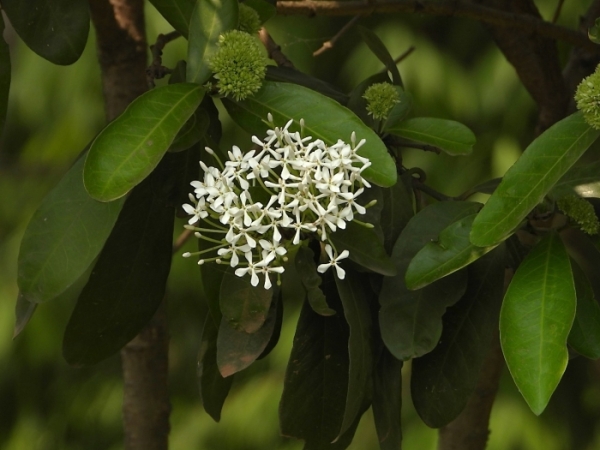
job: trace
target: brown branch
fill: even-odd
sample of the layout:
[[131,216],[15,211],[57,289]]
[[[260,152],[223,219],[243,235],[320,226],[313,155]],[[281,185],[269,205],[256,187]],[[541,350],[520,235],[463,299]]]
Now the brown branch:
[[294,65],[286,56],[281,50],[281,48],[272,38],[266,29],[264,27],[259,30],[259,37],[261,41],[265,47],[267,51],[268,57],[274,61],[278,67],[286,67],[290,68],[295,69]]
[[329,40],[323,43],[323,44],[317,51],[313,52],[313,56],[318,56],[321,54],[334,47],[335,43],[360,19],[361,15],[355,15],[350,21],[346,23],[338,33]]
[[173,245],[172,253],[174,254],[178,252],[181,248],[193,234],[193,231],[189,229],[185,229],[177,238]]
[[431,15],[460,17],[474,20],[492,25],[527,30],[546,38],[563,41],[582,48],[593,48],[594,44],[589,41],[586,34],[547,22],[528,15],[516,14],[459,0],[447,2],[436,0],[388,0],[370,1],[351,0],[345,1],[291,0],[279,0],[276,5],[278,14],[284,15],[329,16],[368,15],[375,13],[381,14],[400,13],[415,13]]
[[163,78],[168,74],[172,73],[172,70],[162,65],[162,53],[165,47],[168,43],[181,36],[181,33],[174,31],[167,34],[159,34],[154,45],[150,46],[152,57],[152,63],[146,70],[148,78],[148,87],[154,87],[155,85],[154,80]]
[[553,15],[551,22],[555,24],[558,19],[562,10],[563,4],[564,4],[564,0],[559,0],[555,11]]

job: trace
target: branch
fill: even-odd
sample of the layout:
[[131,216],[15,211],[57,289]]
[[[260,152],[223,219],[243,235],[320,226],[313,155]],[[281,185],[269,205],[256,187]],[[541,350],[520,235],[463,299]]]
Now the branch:
[[286,56],[281,50],[281,48],[272,38],[266,29],[264,27],[259,30],[259,37],[267,51],[268,57],[274,61],[278,67],[287,67],[292,69],[296,69],[294,65]]
[[167,34],[159,34],[154,45],[150,45],[150,49],[152,54],[152,63],[146,70],[148,78],[148,84],[150,88],[155,86],[154,80],[163,78],[168,74],[172,73],[172,70],[162,65],[162,53],[164,48],[168,43],[181,36],[181,33],[174,31]]
[[329,40],[323,43],[323,44],[317,51],[313,52],[313,56],[318,56],[328,50],[334,47],[335,43],[356,23],[361,16],[356,14],[349,22],[345,24],[339,32]]
[[277,13],[282,15],[331,16],[360,15],[400,13],[415,13],[442,16],[450,16],[470,19],[493,25],[526,30],[547,38],[566,42],[578,47],[593,49],[595,45],[588,38],[586,34],[547,22],[528,15],[510,13],[460,0],[448,2],[441,2],[437,0],[377,0],[372,2],[356,0],[341,1],[291,0],[281,0],[277,2]]

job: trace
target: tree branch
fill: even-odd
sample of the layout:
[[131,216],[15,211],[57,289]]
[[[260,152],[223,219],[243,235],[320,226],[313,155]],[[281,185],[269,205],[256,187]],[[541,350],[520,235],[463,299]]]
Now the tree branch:
[[357,0],[337,1],[298,0],[279,0],[276,5],[278,14],[285,15],[327,16],[368,15],[375,13],[415,13],[431,15],[467,18],[491,25],[527,30],[546,38],[563,41],[582,48],[593,49],[595,45],[588,38],[586,34],[544,21],[529,15],[517,14],[483,6],[460,0],[447,2],[436,0],[378,0],[370,2]]

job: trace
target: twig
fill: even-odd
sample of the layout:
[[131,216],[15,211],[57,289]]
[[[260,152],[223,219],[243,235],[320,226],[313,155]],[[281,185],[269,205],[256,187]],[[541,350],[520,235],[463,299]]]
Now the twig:
[[[428,186],[424,184],[425,177],[425,173],[421,169],[417,168],[413,168],[406,171],[411,174],[411,180],[414,188],[422,192],[439,201],[448,201],[455,200],[451,197],[447,196]],[[412,175],[415,174],[420,177],[416,178]]]
[[181,35],[178,31],[174,31],[167,34],[159,34],[155,44],[150,46],[152,57],[152,63],[146,70],[149,88],[155,86],[154,80],[163,78],[168,74],[172,73],[172,70],[162,65],[162,52],[164,48],[168,43],[181,36]]
[[178,236],[173,245],[172,252],[174,254],[178,252],[181,248],[187,241],[193,233],[193,231],[188,229],[186,229]]
[[563,3],[564,5],[564,0],[559,0],[558,4],[555,11],[551,22],[554,23],[557,21],[562,9]]
[[414,13],[443,16],[450,16],[466,18],[497,26],[512,27],[527,30],[547,38],[564,41],[575,46],[593,49],[595,45],[588,39],[586,34],[542,20],[530,15],[511,13],[465,1],[440,2],[439,0],[381,0],[373,2],[367,2],[359,0],[337,1],[293,0],[279,0],[277,4],[277,12],[282,15],[333,16],[362,15],[377,13]]
[[278,67],[286,67],[290,68],[295,69],[294,65],[286,56],[281,50],[281,48],[272,38],[266,29],[264,27],[259,30],[259,37],[261,41],[267,50],[268,56],[271,59],[276,63]]
[[338,33],[329,40],[323,43],[321,47],[313,53],[313,56],[318,56],[328,50],[334,47],[335,43],[356,23],[361,16],[360,15],[356,15],[348,22],[342,28]]
[[394,59],[394,63],[397,65],[409,56],[414,52],[416,48],[415,46],[411,46],[404,52],[396,58]]
[[403,147],[410,148],[418,149],[420,150],[432,152],[438,154],[442,153],[441,152],[440,148],[437,147],[432,145],[401,140],[399,141],[395,141],[395,145],[396,144]]

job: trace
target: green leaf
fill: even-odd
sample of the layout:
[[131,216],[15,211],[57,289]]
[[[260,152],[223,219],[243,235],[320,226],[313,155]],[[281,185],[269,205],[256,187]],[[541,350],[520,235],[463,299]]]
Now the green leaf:
[[200,107],[195,112],[185,124],[176,136],[169,148],[169,152],[176,152],[183,151],[188,149],[202,140],[208,129],[210,123],[210,119],[207,112]]
[[187,69],[187,81],[192,83],[203,84],[210,78],[212,72],[209,66],[210,59],[217,49],[218,39],[222,33],[237,28],[238,24],[238,0],[198,0],[193,10],[189,27]]
[[591,285],[583,271],[576,263],[571,263],[577,296],[576,316],[568,338],[568,343],[575,351],[584,356],[591,359],[596,359],[600,358],[600,306],[595,298]]
[[477,211],[480,205],[476,203],[451,201],[435,203],[425,208],[410,220],[400,235],[394,246],[392,256],[397,272],[396,277],[384,277],[379,299],[381,306],[379,317],[382,338],[386,346],[395,357],[403,361],[428,353],[437,345],[442,329],[442,317],[447,307],[453,304],[464,294],[466,287],[466,271],[457,272],[417,291],[408,290],[405,283],[405,274],[410,261],[424,245],[436,238],[445,227],[456,221]]
[[[345,448],[338,440],[338,446],[329,444],[338,436],[343,420],[347,394],[349,366],[348,344],[349,332],[348,325],[341,314],[328,317],[317,315],[305,301],[301,311],[285,376],[283,392],[279,410],[281,435],[306,440],[306,449],[328,449]],[[335,308],[341,308],[340,301],[335,292],[335,285],[330,275],[325,284],[328,301]]]
[[462,199],[466,199],[472,195],[476,193],[493,194],[501,182],[503,178],[494,178],[479,184],[473,188],[469,189],[458,197]]
[[469,239],[472,223],[477,214],[472,214],[461,219],[447,227],[439,234],[438,238],[426,244],[412,260],[406,272],[406,284],[409,290],[419,289],[470,264],[490,251],[497,246],[481,247],[474,246]]
[[384,236],[384,247],[387,253],[391,253],[394,245],[401,232],[414,214],[413,205],[413,195],[407,188],[404,182],[401,181],[389,188],[382,189],[383,199],[383,208],[381,214],[380,222]]
[[349,360],[349,366],[348,385],[344,415],[340,431],[336,440],[349,429],[361,412],[363,403],[368,394],[373,362],[371,335],[372,322],[369,303],[373,294],[367,291],[368,281],[364,275],[349,270],[346,277],[341,280],[335,276],[335,281],[342,304],[346,320],[349,326],[350,332],[348,344]]
[[387,254],[381,242],[373,229],[367,228],[354,222],[349,222],[345,229],[338,229],[335,233],[331,233],[329,237],[336,247],[338,251],[349,250],[349,259],[372,271],[388,276],[392,276],[396,275],[396,269],[393,263]]
[[538,205],[552,188],[595,140],[600,135],[600,131],[592,129],[585,121],[581,113],[575,113],[552,126],[530,144],[518,161],[508,170],[499,186],[489,199],[474,222],[471,234],[471,243],[483,247],[493,245],[507,238],[536,205]]
[[434,118],[413,118],[402,121],[391,127],[386,128],[387,132],[418,142],[432,145],[451,155],[468,155],[472,153],[473,146],[476,141],[475,136],[471,130],[461,123],[450,120]]
[[320,79],[291,68],[274,66],[267,66],[266,79],[270,81],[291,83],[305,87],[329,97],[334,100],[343,105],[348,104],[348,96],[344,93],[339,91],[337,87]]
[[22,239],[18,263],[18,283],[21,293],[27,301],[38,303],[54,299],[68,288],[84,273],[100,252],[113,228],[123,204],[122,200],[110,203],[102,203],[90,197],[84,188],[82,175],[85,157],[81,157],[57,185],[44,199],[41,205],[32,218]]
[[72,64],[79,59],[87,42],[90,20],[88,3],[83,0],[2,0],[2,8],[8,17],[12,25],[28,47],[40,56],[55,64],[64,65]]
[[369,159],[373,165],[362,172],[362,176],[377,185],[388,187],[395,183],[397,177],[395,163],[380,138],[357,117],[350,111],[333,100],[309,89],[294,84],[271,82],[267,81],[256,95],[242,102],[234,102],[225,98],[221,100],[234,121],[250,133],[264,135],[269,128],[265,122],[268,112],[272,114],[277,125],[282,127],[288,120],[293,119],[296,126],[291,128],[299,130],[299,119],[305,119],[305,133],[316,139],[321,139],[330,146],[341,139],[349,143],[352,132],[356,133],[357,140],[366,139],[366,143],[357,151],[360,155]]
[[261,328],[267,319],[272,301],[273,295],[273,288],[266,290],[261,285],[255,286],[251,285],[249,276],[240,277],[236,276],[234,268],[228,267],[222,279],[220,293],[220,307],[225,320],[229,322],[230,326],[234,329],[250,333],[255,333]]
[[86,159],[83,178],[85,186],[91,196],[100,201],[109,201],[122,197],[149,175],[158,164],[182,127],[198,107],[204,95],[204,89],[200,86],[188,83],[178,83],[156,88],[144,94],[132,102],[122,114],[105,128],[94,140]]
[[75,365],[87,365],[94,364],[116,353],[140,331],[152,318],[163,298],[171,262],[174,208],[169,206],[170,193],[168,187],[171,180],[177,179],[184,154],[168,154],[155,171],[135,189],[127,199],[115,227],[101,253],[89,279],[80,296],[66,328],[63,343],[63,354],[68,363]]
[[9,92],[11,80],[11,65],[9,48],[2,35],[5,29],[3,18],[0,14],[0,137],[2,134],[6,117]]
[[314,253],[308,246],[301,246],[298,250],[295,260],[295,265],[301,281],[306,291],[307,298],[310,305],[317,314],[324,316],[330,316],[336,314],[336,311],[330,308],[327,304],[327,300],[320,287],[322,280],[320,276],[317,272],[317,267],[314,258]]
[[444,426],[456,418],[464,408],[475,389],[479,380],[481,368],[490,350],[498,325],[498,319],[502,301],[504,278],[504,263],[505,251],[501,246],[468,267],[468,284],[466,293],[455,305],[450,307],[443,317],[443,330],[439,344],[429,353],[413,361],[411,380],[411,397],[419,415],[428,426],[435,428]]
[[502,348],[509,370],[517,386],[533,412],[537,415],[542,413],[559,382],[567,366],[568,356],[566,341],[574,319],[576,308],[576,294],[568,255],[558,235],[553,232],[537,244],[517,269],[503,301],[500,318],[500,333]]
[[207,314],[202,333],[202,337],[198,354],[197,375],[198,385],[202,403],[205,410],[216,422],[219,422],[222,408],[234,379],[233,375],[226,378],[224,378],[219,371],[216,358],[217,352],[217,328],[211,316]]
[[150,2],[169,23],[177,31],[181,33],[184,37],[188,38],[190,20],[196,1],[194,0],[150,0]]
[[15,327],[13,334],[13,339],[17,337],[23,330],[27,324],[30,320],[37,307],[38,303],[31,302],[27,300],[23,294],[19,293],[17,299],[15,310],[15,314],[16,318]]
[[575,193],[580,196],[585,197],[600,197],[600,161],[595,161],[581,166],[576,166],[567,171],[564,176],[560,179],[552,189],[549,194],[551,198],[556,199],[571,194]]
[[[259,329],[251,333],[238,329],[232,327],[230,322],[223,316],[219,329],[217,341],[217,354],[216,358],[220,373],[223,377],[227,377],[240,371],[251,365],[256,359],[260,357],[271,340],[277,322],[278,312],[278,301],[273,301],[270,306],[266,320]],[[224,281],[228,278],[226,274]]]
[[401,448],[402,440],[401,414],[402,400],[402,375],[401,373],[403,362],[398,360],[384,347],[378,361],[373,377],[373,402],[372,406],[375,426],[379,440],[380,450],[397,450]]
[[402,80],[398,69],[396,63],[388,51],[384,44],[374,32],[367,28],[361,26],[357,27],[363,40],[375,55],[385,66],[387,70],[391,73],[394,85],[403,86]]
[[596,44],[600,44],[600,18],[597,18],[595,21],[593,26],[588,29],[588,37],[592,42]]

